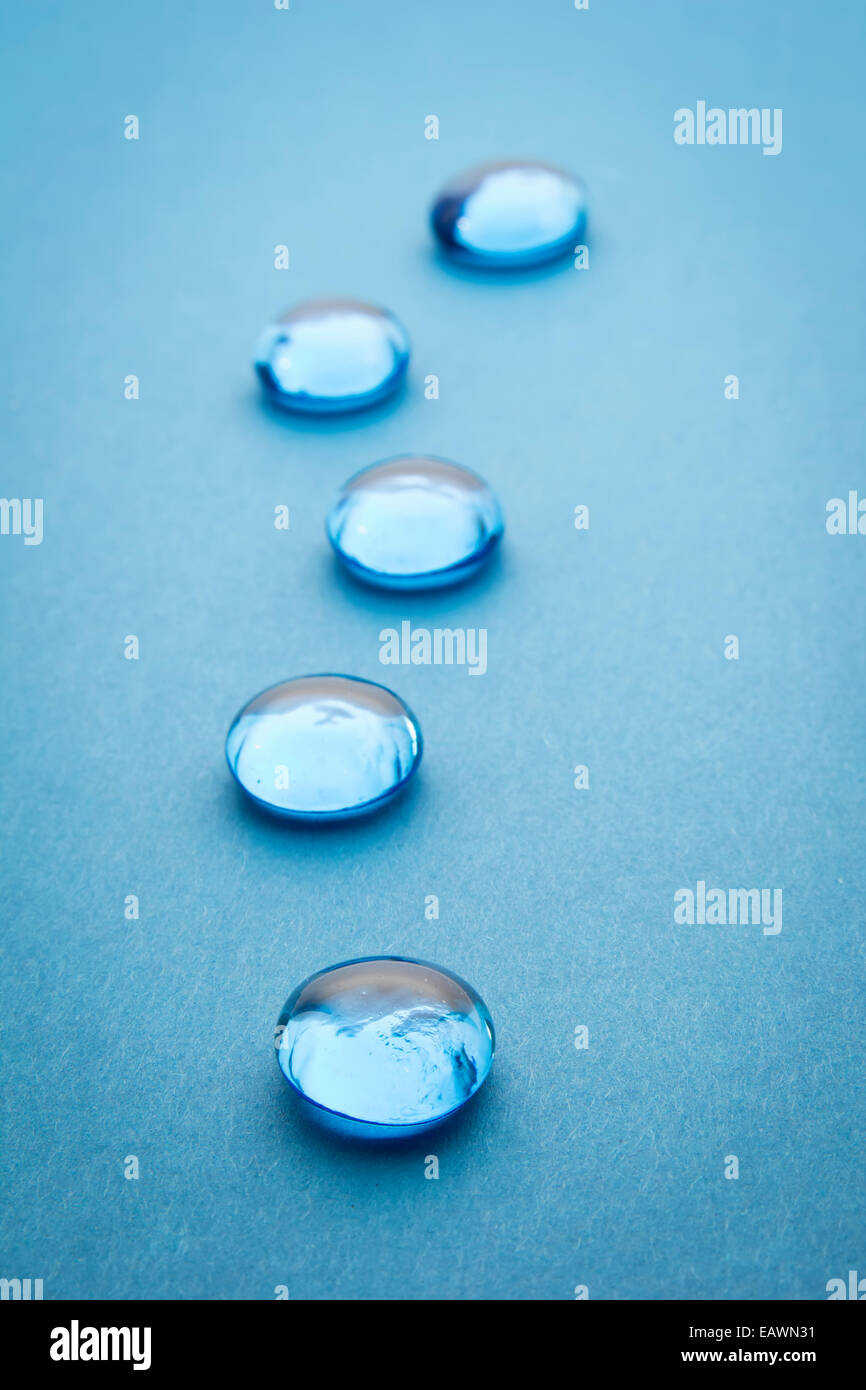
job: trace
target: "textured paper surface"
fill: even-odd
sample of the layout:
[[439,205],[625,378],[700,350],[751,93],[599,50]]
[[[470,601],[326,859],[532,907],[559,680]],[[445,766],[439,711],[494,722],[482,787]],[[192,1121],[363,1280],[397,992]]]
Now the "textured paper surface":
[[[531,4],[247,4],[32,6],[6,17],[4,416],[3,495],[45,498],[43,545],[0,536],[3,575],[6,1144],[3,1276],[44,1278],[45,1297],[271,1298],[285,1284],[293,1298],[571,1298],[580,1284],[595,1298],[824,1297],[827,1280],[866,1266],[862,1218],[864,538],[826,535],[825,502],[866,484],[863,459],[861,71],[864,18],[853,5]],[[488,1086],[458,1124],[396,1152],[351,1151],[298,1124],[269,1045],[283,999],[304,975],[343,958],[380,952],[421,955],[459,972],[482,992],[495,1018],[499,1051]],[[222,761],[225,730],[240,704],[277,679],[332,668],[387,682],[417,711],[427,747],[420,778],[390,814],[320,833],[272,823],[242,805]],[[500,562],[474,586],[425,598],[366,593],[336,571],[323,520],[337,486],[369,461],[426,450],[476,468],[499,492],[508,528]],[[468,164],[517,152],[558,162],[584,176],[591,194],[590,267],[478,280],[436,263],[424,219],[437,185]],[[385,303],[406,321],[415,354],[403,402],[352,422],[292,421],[262,407],[249,362],[259,327],[293,301],[334,292]],[[673,111],[699,101],[784,108],[784,149],[676,147]],[[413,624],[488,628],[488,671],[379,665],[379,630]],[[675,926],[672,895],[702,879],[710,886],[783,888],[784,928]],[[273,529],[276,505],[290,506],[291,531]],[[576,504],[590,506],[590,531],[574,531]],[[590,767],[590,790],[573,789],[574,765]],[[424,895],[439,895],[440,920],[424,920]],[[126,114],[139,115],[140,140],[122,138]],[[423,139],[426,114],[440,116],[440,140]],[[740,400],[723,399],[726,374],[740,376]],[[140,376],[140,400],[123,399],[127,374]],[[290,247],[291,269],[273,269],[276,245]],[[139,636],[140,661],[123,659],[126,635]],[[739,636],[740,661],[723,659],[726,635]],[[439,1156],[440,1180],[424,1180],[426,1155]],[[140,920],[123,917],[127,894],[140,897]],[[424,399],[426,375],[439,375],[440,399]],[[124,1180],[125,1156],[138,1156],[140,1179]]]

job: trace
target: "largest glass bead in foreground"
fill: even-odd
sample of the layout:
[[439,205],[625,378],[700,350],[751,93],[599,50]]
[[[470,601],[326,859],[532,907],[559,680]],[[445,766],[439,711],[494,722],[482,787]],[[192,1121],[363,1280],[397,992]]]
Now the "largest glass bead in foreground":
[[405,329],[390,312],[371,305],[342,298],[306,302],[294,308],[262,333],[256,349],[254,367],[269,398],[287,409],[310,414],[333,414],[373,406],[398,390],[406,375],[409,358],[409,343]]
[[293,992],[279,1017],[276,1035],[277,1058],[283,1075],[314,1118],[339,1133],[366,1138],[395,1138],[420,1133],[455,1113],[474,1095],[488,1075],[494,1054],[494,1029],[485,1003],[471,986],[449,971],[423,961],[396,957],[369,957],[333,966],[310,977]]
[[454,259],[478,268],[503,269],[527,267],[550,261],[573,250],[582,241],[586,220],[586,193],[581,182],[568,173],[547,164],[529,160],[514,160],[480,166],[455,177],[438,195],[431,212],[432,228],[440,243]]
[[343,675],[315,675],[290,680],[265,690],[246,705],[233,720],[226,739],[226,755],[229,768],[243,790],[259,805],[283,817],[313,822],[344,819],[377,809],[402,790],[419,765],[422,754],[422,736],[416,717],[394,693],[379,684]]

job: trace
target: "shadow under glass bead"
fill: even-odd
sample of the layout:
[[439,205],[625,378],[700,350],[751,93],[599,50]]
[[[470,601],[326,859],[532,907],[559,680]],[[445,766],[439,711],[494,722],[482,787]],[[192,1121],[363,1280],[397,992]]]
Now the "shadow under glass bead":
[[294,308],[263,331],[256,348],[254,366],[268,398],[287,409],[309,414],[332,414],[360,409],[381,402],[398,389],[405,378],[409,360],[409,343],[405,329],[393,315],[384,309],[345,298],[306,302]]
[[359,472],[342,489],[328,515],[326,525],[328,537],[338,557],[355,576],[377,587],[408,590],[440,587],[464,581],[489,560],[505,529],[498,500],[483,479],[462,466],[430,456],[404,456],[378,463]]
[[305,980],[289,998],[279,1018],[276,1033],[277,1057],[282,1074],[315,1119],[333,1131],[352,1137],[392,1139],[422,1133],[455,1113],[476,1093],[488,1075],[494,1055],[494,1033],[489,1011],[475,989],[450,971],[423,961],[397,957],[369,957],[330,967]]
[[312,822],[346,819],[378,809],[404,788],[420,763],[423,745],[420,727],[414,715],[397,696],[381,684],[343,675],[319,675],[295,678],[267,689],[245,705],[232,722],[226,741],[227,765],[243,791],[260,806],[282,817]]
[[545,163],[529,160],[512,160],[478,166],[459,175],[441,190],[431,210],[431,226],[442,247],[462,264],[486,269],[531,267],[572,252],[584,235],[586,220],[586,192],[581,182],[570,174]]

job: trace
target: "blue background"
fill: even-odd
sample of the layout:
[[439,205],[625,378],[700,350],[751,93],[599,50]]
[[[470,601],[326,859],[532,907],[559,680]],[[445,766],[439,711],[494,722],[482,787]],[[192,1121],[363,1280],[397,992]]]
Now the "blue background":
[[[595,1298],[824,1297],[827,1280],[866,1266],[862,1219],[862,1108],[864,538],[826,535],[825,502],[866,484],[863,462],[863,10],[851,3],[605,3],[373,3],[165,3],[27,6],[4,16],[3,495],[45,498],[44,544],[2,536],[4,1033],[7,1060],[3,1276],[43,1277],[46,1297],[264,1298],[284,1283],[294,1298],[570,1298],[579,1283]],[[312,970],[375,952],[421,955],[460,972],[484,994],[497,1024],[498,1056],[486,1090],[453,1127],[397,1151],[355,1151],[310,1130],[293,1114],[270,1044],[284,997]],[[404,799],[376,819],[319,831],[271,823],[243,805],[223,762],[223,737],[237,707],[274,680],[332,668],[391,683],[419,714],[427,745],[422,773]],[[338,573],[323,532],[324,514],[339,484],[369,461],[428,450],[479,470],[500,493],[508,526],[500,562],[477,583],[447,595],[375,595]],[[407,323],[415,352],[405,399],[370,415],[328,424],[282,417],[262,405],[249,361],[260,326],[293,301],[334,292],[385,303]],[[437,186],[469,163],[516,153],[545,158],[580,173],[591,192],[590,266],[480,280],[437,263],[425,222]],[[674,145],[673,111],[697,103],[784,108],[783,153]],[[489,671],[380,666],[378,632],[401,622],[489,629]],[[674,926],[673,893],[701,877],[712,886],[783,888],[784,930]],[[590,506],[590,531],[573,530],[576,504]],[[725,635],[739,635],[740,661],[723,659]],[[573,789],[575,764],[589,765],[590,790]],[[123,659],[125,635],[140,637],[140,661]],[[740,400],[724,400],[726,374],[740,375]],[[292,510],[288,534],[272,526],[279,503]],[[425,115],[439,115],[439,142],[424,140]],[[277,244],[290,246],[291,269],[273,269]],[[140,376],[140,400],[123,399],[128,373]],[[436,893],[441,918],[424,920],[424,895]],[[128,113],[141,121],[139,142],[122,137]],[[140,896],[140,921],[123,918],[129,893]],[[739,1181],[722,1177],[727,1154],[739,1156]],[[423,1179],[428,1153],[439,1156],[440,1180]],[[440,399],[424,399],[427,374],[440,376]]]

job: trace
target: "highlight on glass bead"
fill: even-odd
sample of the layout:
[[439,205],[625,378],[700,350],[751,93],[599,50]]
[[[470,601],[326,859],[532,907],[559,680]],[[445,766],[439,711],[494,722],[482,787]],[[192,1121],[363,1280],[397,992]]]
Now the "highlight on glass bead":
[[338,1133],[353,1137],[394,1139],[423,1132],[454,1114],[478,1091],[489,1073],[494,1053],[494,1030],[488,1009],[472,986],[448,970],[420,960],[388,956],[353,960],[327,968],[307,979],[291,994],[279,1018],[275,1038],[279,1068],[312,1118]]
[[340,492],[327,517],[326,531],[337,556],[356,577],[379,587],[408,590],[440,587],[458,583],[471,576],[489,560],[503,535],[504,523],[497,498],[482,478],[460,465],[430,456],[403,456],[372,465],[352,477]]
[[376,810],[403,790],[422,760],[422,736],[416,717],[395,694],[382,685],[346,675],[328,674],[295,678],[269,688],[252,699],[234,718],[225,741],[228,767],[244,792],[258,805],[282,817],[316,823],[349,818]]
[[267,327],[258,341],[254,366],[268,397],[287,409],[312,414],[330,414],[351,411],[377,404],[396,392],[405,379],[410,355],[408,336],[398,320],[384,309],[344,298],[304,302]]
[[438,194],[431,211],[432,230],[445,250],[459,262],[480,268],[501,269],[528,267],[549,261],[571,252],[582,242],[586,223],[586,193],[583,184],[571,174],[544,163],[530,160],[512,160],[478,166],[456,177]]

